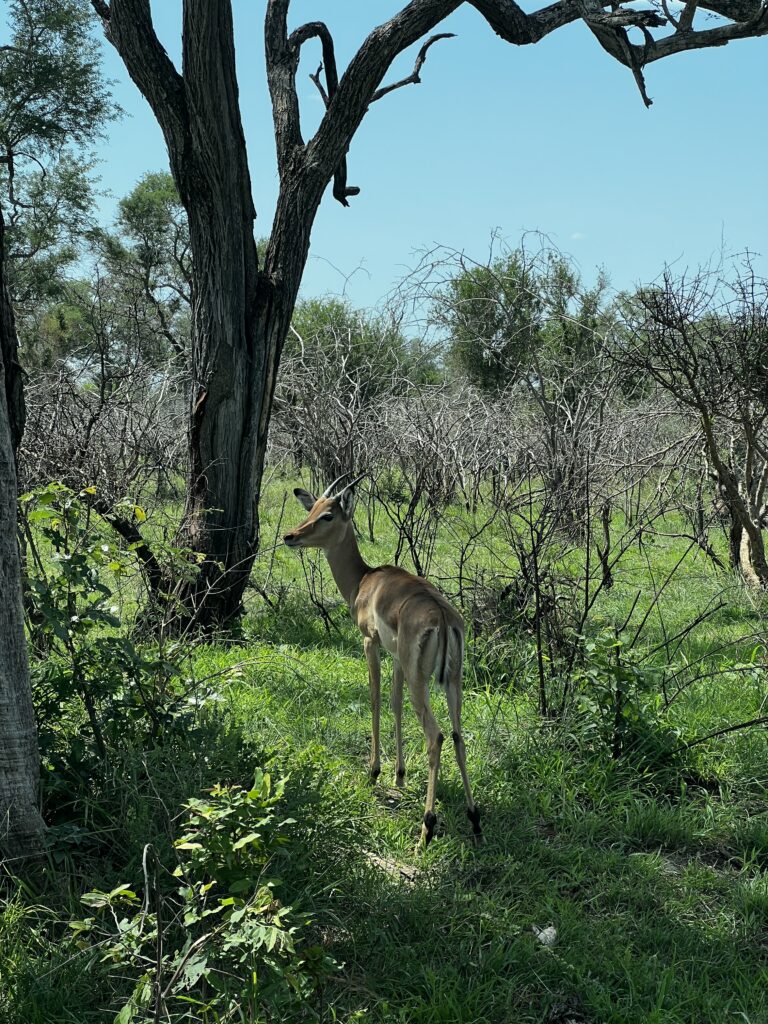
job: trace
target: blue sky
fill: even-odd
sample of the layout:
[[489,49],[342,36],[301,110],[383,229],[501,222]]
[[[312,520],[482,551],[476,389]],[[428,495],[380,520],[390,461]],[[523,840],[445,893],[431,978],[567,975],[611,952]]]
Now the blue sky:
[[[460,9],[439,27],[458,36],[432,47],[419,86],[404,88],[373,105],[349,152],[349,183],[363,189],[346,210],[326,195],[315,224],[302,292],[306,295],[345,292],[356,305],[374,305],[417,260],[418,251],[442,244],[483,259],[495,229],[513,246],[524,231],[540,230],[576,259],[587,281],[601,265],[618,289],[655,277],[666,260],[684,266],[706,261],[722,247],[768,254],[768,134],[765,130],[765,98],[768,93],[768,39],[737,41],[724,48],[682,54],[648,66],[646,79],[654,105],[646,111],[630,73],[606,55],[582,24],[565,27],[534,46],[516,48],[500,41],[474,9]],[[259,235],[268,234],[276,196],[277,182],[262,40],[263,0],[233,0],[243,123],[248,144]],[[127,116],[109,128],[109,138],[98,149],[102,186],[113,194],[102,203],[105,219],[144,172],[167,167],[167,157],[157,124],[113,50],[105,44],[106,69]],[[400,8],[402,3],[349,0],[293,0],[292,24],[323,17],[333,33],[341,70],[370,29]],[[319,64],[319,50],[308,44],[298,77],[305,138],[322,113],[321,101],[307,75]],[[157,32],[173,60],[179,60],[181,0],[152,0]],[[410,51],[393,70],[390,81],[410,73],[415,54]]]

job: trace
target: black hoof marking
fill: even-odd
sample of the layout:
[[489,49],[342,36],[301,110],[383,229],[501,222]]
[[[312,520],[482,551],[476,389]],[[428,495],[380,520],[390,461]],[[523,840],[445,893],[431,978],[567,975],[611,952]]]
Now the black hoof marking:
[[381,768],[376,768],[369,771],[369,776],[372,782],[376,781],[381,773]]
[[458,744],[461,740],[461,736],[458,732],[454,731],[452,734],[452,737],[454,744]]
[[437,821],[437,817],[435,813],[430,811],[425,813],[424,818],[424,826],[426,831],[425,836],[425,843],[428,844],[433,837]]
[[473,831],[476,836],[482,835],[482,830],[480,824],[480,814],[479,810],[476,806],[474,809],[467,809],[467,816],[473,827]]
[[439,747],[442,747],[444,741],[444,737],[442,733],[438,733],[437,739],[437,743]]
[[405,778],[406,773],[405,769],[401,769],[403,770],[398,770],[396,774],[396,777],[398,781],[403,781]]

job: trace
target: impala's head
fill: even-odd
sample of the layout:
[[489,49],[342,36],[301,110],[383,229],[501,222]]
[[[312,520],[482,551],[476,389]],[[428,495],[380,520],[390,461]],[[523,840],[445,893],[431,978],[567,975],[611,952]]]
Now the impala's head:
[[294,494],[309,514],[305,520],[284,536],[284,541],[287,546],[294,548],[316,547],[325,549],[333,547],[342,539],[352,519],[355,503],[355,487],[365,474],[358,477],[337,492],[336,487],[350,474],[346,473],[334,481],[319,498],[301,488],[294,489]]

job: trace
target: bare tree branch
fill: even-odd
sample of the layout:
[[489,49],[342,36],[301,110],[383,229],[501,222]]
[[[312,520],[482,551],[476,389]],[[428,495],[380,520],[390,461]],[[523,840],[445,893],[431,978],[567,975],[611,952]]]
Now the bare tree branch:
[[94,9],[104,22],[105,33],[120,55],[131,77],[149,104],[162,129],[172,153],[183,150],[187,121],[183,79],[174,66],[154,31],[149,0],[113,0],[109,6],[101,0],[91,0]]
[[[309,75],[317,86],[323,98],[327,108],[331,103],[338,88],[338,76],[333,39],[326,25],[322,22],[310,22],[294,31],[289,38],[288,45],[295,53],[295,63],[298,64],[300,47],[309,39],[317,37],[321,40],[323,60],[315,76]],[[334,173],[333,196],[344,206],[349,206],[347,198],[360,193],[359,187],[347,187],[347,176],[346,155],[344,155]],[[320,86],[319,77],[321,68],[325,72],[326,91]]]
[[535,43],[548,34],[566,24],[578,20],[581,16],[577,0],[562,0],[531,14],[527,14],[512,0],[470,0],[470,2],[484,17],[496,34],[506,41],[518,45],[523,45]]
[[378,89],[374,94],[372,100],[376,101],[393,91],[404,86],[421,83],[420,72],[425,62],[427,53],[430,47],[440,39],[455,38],[455,33],[440,33],[432,36],[426,41],[419,51],[414,67],[413,71],[410,76],[388,86]]
[[763,4],[755,17],[745,22],[738,22],[705,30],[688,32],[681,30],[663,38],[656,40],[645,58],[645,63],[649,63],[683,51],[725,45],[735,39],[760,37],[768,34],[768,5]]
[[[644,85],[643,68],[648,63],[685,50],[724,45],[734,39],[761,36],[768,33],[768,7],[760,0],[689,0],[678,21],[669,19],[676,31],[655,40],[648,29],[663,27],[667,20],[652,10],[638,10],[622,7],[623,0],[612,4],[609,12],[600,0],[564,0],[528,15],[512,0],[469,0],[501,38],[516,45],[535,43],[552,31],[582,17],[605,51],[632,71],[646,107],[651,104]],[[696,32],[692,30],[693,17],[699,7],[730,20],[734,23]],[[643,46],[632,43],[627,33],[628,28],[640,28],[645,38]]]
[[683,750],[690,749],[696,746],[718,737],[748,728],[768,723],[768,716],[762,716],[746,721],[721,729],[683,744],[676,749]]
[[[740,22],[750,21],[758,16],[761,6],[761,0],[707,0],[698,5],[729,20]],[[697,4],[689,1],[687,7],[696,8]]]
[[290,0],[269,0],[265,21],[265,43],[267,74],[272,104],[279,173],[283,175],[290,166],[296,148],[303,145],[300,126],[300,114],[295,82],[297,55],[288,44],[287,17]]
[[329,106],[316,134],[307,147],[307,161],[322,174],[333,173],[345,157],[351,140],[364,117],[385,74],[398,54],[420,39],[461,5],[462,0],[412,0],[398,14],[372,31],[363,43],[342,77],[336,93],[329,97]]
[[327,109],[329,103],[329,97],[322,83],[321,76],[323,69],[322,61],[314,74],[310,73],[310,78],[314,83]]
[[111,12],[110,11],[109,4],[104,0],[90,0],[96,14],[101,18],[104,23],[109,22]]

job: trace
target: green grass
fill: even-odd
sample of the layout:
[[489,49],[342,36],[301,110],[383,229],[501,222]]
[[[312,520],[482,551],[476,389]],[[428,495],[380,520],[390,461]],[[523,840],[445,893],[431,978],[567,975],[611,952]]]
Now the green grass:
[[[676,794],[659,794],[631,773],[604,762],[590,762],[579,747],[569,750],[537,729],[528,701],[476,690],[467,694],[465,717],[472,775],[484,813],[486,843],[477,850],[470,840],[458,774],[448,754],[438,804],[444,831],[424,856],[413,855],[427,770],[417,723],[405,720],[409,786],[401,801],[389,798],[393,744],[385,739],[384,783],[372,790],[363,783],[369,728],[363,660],[315,647],[253,650],[254,662],[230,693],[231,712],[248,734],[317,763],[354,812],[358,841],[307,883],[307,895],[322,920],[330,921],[331,951],[346,967],[330,998],[341,1020],[364,1010],[371,1021],[553,1021],[568,1018],[606,1022],[768,1020],[766,941],[768,821],[748,815],[737,791],[681,788]],[[415,873],[412,881],[379,867],[372,855],[392,859]],[[554,949],[542,947],[532,929],[553,925],[559,936]],[[325,843],[334,848],[334,836],[323,829]]]
[[[333,624],[329,627],[309,601],[298,553],[268,545],[303,515],[297,503],[281,507],[287,484],[277,480],[268,492],[263,511],[264,546],[253,579],[271,595],[272,607],[253,590],[240,640],[200,645],[194,656],[196,675],[220,680],[220,703],[205,718],[205,738],[167,751],[130,751],[116,767],[111,791],[104,794],[111,822],[90,811],[93,827],[114,829],[108,852],[65,848],[37,888],[8,888],[0,919],[0,1016],[2,1024],[112,1021],[117,1003],[96,956],[74,959],[60,940],[80,892],[129,880],[141,885],[141,853],[146,842],[169,846],[180,804],[216,779],[243,781],[267,757],[290,776],[285,804],[296,823],[281,869],[282,899],[311,914],[315,937],[341,966],[307,1014],[306,1020],[416,1024],[566,1024],[766,1024],[768,1020],[768,739],[765,728],[733,732],[651,767],[628,758],[613,761],[588,715],[574,712],[563,727],[544,727],[538,718],[529,637],[522,635],[498,662],[480,636],[469,644],[464,713],[470,775],[483,816],[485,843],[476,848],[466,819],[460,778],[448,743],[438,793],[440,832],[425,854],[416,852],[427,774],[423,735],[407,705],[403,714],[408,780],[402,795],[391,789],[394,755],[390,713],[384,697],[382,777],[374,788],[365,781],[370,731],[367,677],[359,639],[318,562]],[[732,667],[751,658],[766,624],[761,605],[693,551],[666,590],[638,645],[645,655],[721,597],[725,605],[686,640],[679,656],[713,667],[728,656],[730,670],[684,688],[666,711],[648,697],[648,729],[670,730],[680,743],[765,712],[768,693],[762,648],[750,673]],[[628,554],[594,612],[594,632],[624,619],[638,589],[643,592],[633,621],[639,622],[653,591],[685,549],[685,542],[664,539]],[[451,509],[452,524],[437,543],[433,574],[451,584],[457,532],[470,527],[464,513]],[[390,559],[395,539],[379,514],[376,545],[361,542],[371,563]],[[472,557],[478,573],[509,557],[496,533]],[[541,944],[535,931],[552,926],[558,937],[552,948]],[[437,719],[447,723],[444,701],[435,695]]]

